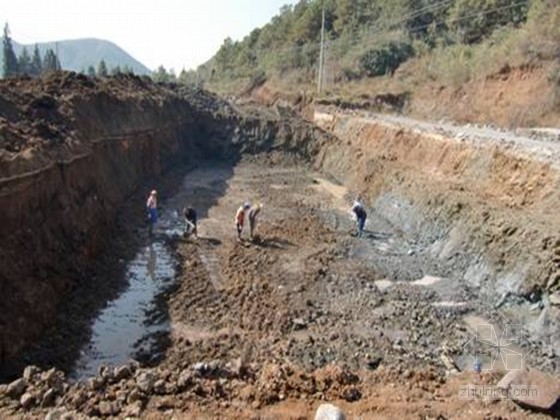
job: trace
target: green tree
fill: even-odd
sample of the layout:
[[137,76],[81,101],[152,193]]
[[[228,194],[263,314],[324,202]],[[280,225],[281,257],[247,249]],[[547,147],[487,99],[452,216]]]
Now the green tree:
[[520,24],[526,20],[528,11],[529,0],[522,1],[502,0],[456,0],[453,6],[449,11],[447,23],[449,28],[454,31],[460,42],[473,43],[479,42],[486,36],[493,32],[497,27],[509,24]]
[[58,58],[53,50],[49,48],[49,49],[46,50],[43,62],[43,73],[45,73],[59,70],[61,67]]
[[125,65],[122,70],[123,73],[126,74],[134,74],[134,72],[133,68],[129,65]]
[[4,27],[3,38],[3,76],[6,78],[13,77],[19,74],[18,61],[13,48],[12,42],[10,36],[10,32],[9,27],[7,22]]
[[217,73],[231,75],[234,69],[234,63],[237,55],[236,50],[236,46],[231,38],[227,37],[223,42],[220,48],[216,54],[214,58],[215,69]]
[[39,76],[42,72],[43,65],[40,53],[37,44],[35,44],[31,61],[31,75],[35,76]]
[[411,46],[405,43],[391,42],[378,48],[371,49],[360,58],[360,66],[364,74],[370,77],[392,74],[398,67],[402,63],[412,56],[414,52]]
[[155,82],[160,83],[165,83],[170,82],[170,76],[163,65],[160,65],[156,70],[156,71],[152,73],[152,78]]
[[105,59],[101,59],[98,64],[97,69],[97,76],[100,77],[107,77],[108,73],[108,71],[106,63],[104,60]]
[[115,75],[120,74],[122,73],[121,69],[119,65],[116,66],[111,69],[111,75]]
[[95,77],[96,75],[96,71],[93,65],[89,65],[87,69],[87,75],[91,77]]
[[22,75],[32,75],[31,58],[26,47],[23,47],[21,52],[18,58],[18,73]]

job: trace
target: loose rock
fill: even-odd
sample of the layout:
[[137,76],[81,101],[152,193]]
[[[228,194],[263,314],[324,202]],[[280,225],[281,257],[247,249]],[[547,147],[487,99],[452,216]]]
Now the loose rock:
[[315,416],[314,420],[344,420],[346,419],[345,415],[341,409],[334,405],[330,404],[321,404],[317,410]]

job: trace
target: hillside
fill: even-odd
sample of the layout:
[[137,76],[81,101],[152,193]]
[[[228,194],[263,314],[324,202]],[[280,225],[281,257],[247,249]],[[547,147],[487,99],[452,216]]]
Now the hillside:
[[[149,69],[117,45],[109,41],[91,38],[86,39],[66,40],[43,43],[38,43],[39,51],[43,57],[45,52],[48,48],[56,50],[58,45],[58,55],[63,69],[75,71],[79,72],[87,69],[90,65],[96,68],[99,62],[103,59],[106,63],[109,69],[117,66],[124,67],[131,67],[135,73],[141,75],[151,73]],[[13,44],[15,53],[18,57],[24,45],[31,54],[35,45],[25,45],[14,42]]]
[[[203,81],[208,88],[223,94],[247,95],[270,104],[280,97],[303,106],[302,99],[318,98],[324,102],[346,107],[396,111],[432,119],[448,118],[465,122],[497,123],[506,126],[560,125],[558,109],[558,89],[560,78],[560,35],[557,29],[560,22],[560,3],[551,0],[440,0],[407,1],[311,0],[284,7],[267,25],[254,30],[242,40],[237,42],[227,39],[213,58],[191,75]],[[321,79],[322,89],[317,91],[323,3],[325,14],[324,70]]]

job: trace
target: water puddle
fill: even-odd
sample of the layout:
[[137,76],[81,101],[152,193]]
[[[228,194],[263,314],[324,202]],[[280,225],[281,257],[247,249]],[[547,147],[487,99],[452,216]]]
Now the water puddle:
[[161,216],[161,222],[150,244],[139,251],[133,260],[128,264],[126,275],[129,285],[120,296],[108,304],[95,320],[92,329],[92,336],[89,343],[81,352],[72,376],[79,380],[96,374],[100,365],[120,365],[140,354],[150,354],[156,344],[153,338],[170,332],[170,323],[157,307],[156,296],[172,284],[175,275],[174,260],[165,241],[181,231],[177,212],[164,212]]

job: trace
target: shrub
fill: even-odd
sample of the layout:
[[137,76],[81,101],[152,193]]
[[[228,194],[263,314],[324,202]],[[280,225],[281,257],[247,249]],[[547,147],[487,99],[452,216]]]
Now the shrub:
[[394,73],[398,66],[414,55],[414,51],[411,45],[407,43],[397,42],[390,42],[380,47],[371,49],[361,56],[359,61],[362,72],[367,76],[372,77],[385,75]]

